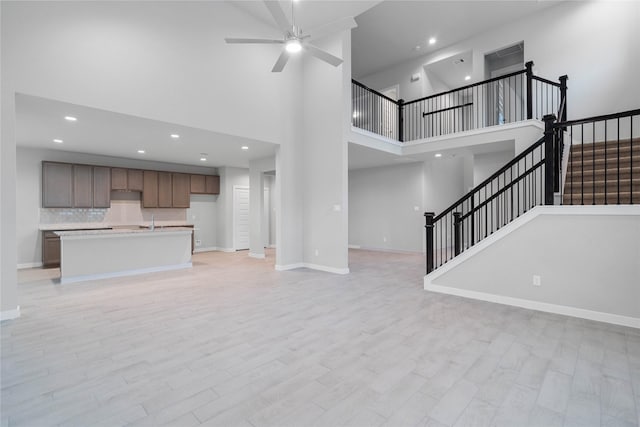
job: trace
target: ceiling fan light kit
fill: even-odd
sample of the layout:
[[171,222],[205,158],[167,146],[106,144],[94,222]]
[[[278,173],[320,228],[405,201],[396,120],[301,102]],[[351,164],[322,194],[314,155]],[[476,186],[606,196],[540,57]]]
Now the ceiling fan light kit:
[[292,22],[290,23],[280,5],[279,1],[265,0],[264,2],[272,17],[279,28],[284,33],[282,40],[272,39],[250,38],[225,38],[226,43],[231,44],[278,44],[285,45],[271,72],[281,72],[284,68],[291,54],[299,52],[302,50],[319,59],[336,67],[342,63],[342,59],[327,52],[309,43],[312,37],[320,38],[326,35],[354,28],[356,24],[353,18],[345,18],[328,24],[314,30],[305,35],[302,30],[295,25],[294,11],[292,1]]

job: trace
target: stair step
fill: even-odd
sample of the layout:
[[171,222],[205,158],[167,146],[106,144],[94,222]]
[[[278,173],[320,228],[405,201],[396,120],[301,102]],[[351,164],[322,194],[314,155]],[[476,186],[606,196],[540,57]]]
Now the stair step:
[[599,166],[604,168],[605,164],[607,165],[607,169],[613,167],[617,168],[618,166],[623,167],[629,167],[633,162],[633,166],[640,166],[640,149],[637,155],[634,151],[633,160],[630,156],[612,157],[597,157],[594,159],[591,157],[585,157],[584,159],[576,158],[570,159],[568,166],[569,170],[573,167],[580,169],[583,168],[590,168]]
[[618,148],[615,143],[605,149],[606,148],[594,149],[585,146],[583,150],[578,147],[573,146],[570,155],[570,159],[580,159],[583,157],[586,159],[596,157],[596,158],[605,157],[605,153],[607,158],[614,158],[618,156],[629,157],[633,154],[633,157],[640,155],[640,144],[636,145],[632,147],[628,146]]
[[[573,195],[565,193],[563,196],[563,204],[567,205],[572,204],[582,204],[589,205],[594,204],[598,205],[607,204],[618,204],[618,193],[613,192],[607,193],[605,202],[605,192],[588,193],[586,192],[583,194],[578,194],[574,193]],[[632,204],[632,200],[636,204],[640,203],[640,191],[634,191],[631,194],[629,191],[621,192],[619,194],[619,200],[620,204]]]
[[[596,179],[604,180],[605,172],[608,179],[617,179],[618,175],[621,179],[625,178],[629,178],[632,174],[634,178],[636,177],[640,177],[640,166],[634,166],[632,171],[628,164],[625,168],[622,167],[618,170],[617,166],[604,168],[604,165],[597,167],[595,170],[591,169],[585,169],[584,172],[585,177],[592,177],[595,172]],[[569,167],[567,174],[567,180],[574,178],[580,179],[581,174],[581,169],[578,167],[573,170]]]
[[[604,150],[605,146],[609,148],[613,145],[618,146],[618,140],[612,139],[613,140],[601,141],[593,143],[586,143],[582,144],[578,142],[571,145],[571,151],[574,152],[574,151],[578,152],[582,151],[582,146],[584,149],[584,151],[599,150]],[[640,148],[640,138],[634,138],[632,142],[628,139],[623,139],[619,141],[620,148],[627,148],[632,144],[635,152],[636,147]]]

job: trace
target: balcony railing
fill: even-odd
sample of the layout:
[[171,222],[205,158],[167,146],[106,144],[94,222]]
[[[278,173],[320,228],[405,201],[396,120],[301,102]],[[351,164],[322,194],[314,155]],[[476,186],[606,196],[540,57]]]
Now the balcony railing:
[[566,119],[566,104],[567,76],[560,77],[558,83],[533,75],[532,68],[534,62],[528,62],[524,70],[519,71],[452,90],[407,102],[394,100],[352,79],[352,125],[403,142],[435,137],[463,131],[473,130],[531,119],[541,120],[546,114],[557,114],[560,110],[564,111],[562,119]]

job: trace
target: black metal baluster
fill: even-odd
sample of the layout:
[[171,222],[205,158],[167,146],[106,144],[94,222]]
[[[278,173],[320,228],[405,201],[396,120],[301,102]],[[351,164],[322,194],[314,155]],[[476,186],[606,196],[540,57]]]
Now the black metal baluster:
[[596,137],[595,120],[592,124],[592,205],[596,205],[596,195],[595,176],[596,162],[595,153],[596,141]]

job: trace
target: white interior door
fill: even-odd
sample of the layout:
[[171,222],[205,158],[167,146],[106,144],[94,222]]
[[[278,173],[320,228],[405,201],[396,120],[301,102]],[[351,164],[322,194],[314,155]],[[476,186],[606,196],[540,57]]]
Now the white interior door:
[[249,249],[249,207],[250,209],[249,187],[234,186],[233,191],[233,234],[234,250],[242,250]]
[[270,202],[270,193],[269,188],[265,187],[264,190],[263,217],[262,215],[262,230],[263,246],[268,248],[270,240],[270,231],[269,227],[270,223],[270,213],[271,209]]

